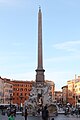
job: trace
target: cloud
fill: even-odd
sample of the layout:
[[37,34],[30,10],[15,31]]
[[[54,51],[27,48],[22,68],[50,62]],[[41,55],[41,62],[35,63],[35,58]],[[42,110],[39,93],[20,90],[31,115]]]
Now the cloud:
[[75,40],[77,41],[69,41],[61,43],[59,43],[52,46],[55,48],[61,50],[65,50],[71,52],[69,51],[73,52],[77,52],[80,48],[79,45],[80,47],[80,40]]
[[[55,62],[59,63],[62,62],[60,63],[65,62],[71,63],[69,62],[73,63],[71,62],[75,63],[76,61],[80,61],[80,55],[79,57],[80,51],[80,41],[79,40],[77,41],[71,41],[60,43],[53,45],[53,46],[55,49],[55,54],[57,49],[58,51],[59,49],[59,54],[56,54],[56,56],[53,52],[54,55],[51,57],[47,57],[44,61],[44,63],[48,64],[49,63],[55,63]],[[61,53],[60,51],[61,49]]]

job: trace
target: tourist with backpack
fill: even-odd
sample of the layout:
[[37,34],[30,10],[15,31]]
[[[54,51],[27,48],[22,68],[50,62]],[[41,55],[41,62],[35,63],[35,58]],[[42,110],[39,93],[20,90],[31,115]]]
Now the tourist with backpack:
[[42,111],[42,119],[44,120],[48,120],[49,116],[49,112],[47,108],[47,106],[45,106]]

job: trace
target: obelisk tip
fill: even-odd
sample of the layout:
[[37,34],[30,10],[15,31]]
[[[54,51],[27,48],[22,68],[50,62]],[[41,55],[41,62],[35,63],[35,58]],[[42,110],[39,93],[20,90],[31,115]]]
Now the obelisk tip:
[[39,4],[39,11],[41,11],[41,6]]

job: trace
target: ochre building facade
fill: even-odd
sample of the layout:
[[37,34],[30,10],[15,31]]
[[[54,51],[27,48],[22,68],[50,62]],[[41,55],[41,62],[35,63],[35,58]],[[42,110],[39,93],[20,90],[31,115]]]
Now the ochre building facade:
[[27,100],[29,98],[30,92],[32,88],[32,83],[34,82],[30,81],[18,81],[14,80],[16,81],[12,81],[13,87],[13,100],[12,98],[13,104],[16,104],[21,105],[22,104],[23,105],[26,99]]

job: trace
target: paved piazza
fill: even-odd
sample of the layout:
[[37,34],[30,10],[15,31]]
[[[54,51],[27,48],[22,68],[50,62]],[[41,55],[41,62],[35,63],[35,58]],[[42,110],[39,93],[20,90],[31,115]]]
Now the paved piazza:
[[[80,120],[80,117],[75,116],[74,114],[74,116],[68,115],[70,116],[60,115],[56,116],[58,117],[54,117],[54,120]],[[42,120],[40,116],[36,117],[31,117],[29,116],[27,120]],[[24,117],[25,116],[17,115],[15,118],[15,120],[25,120]],[[0,120],[8,120],[8,118],[5,114],[5,116],[0,115]],[[51,120],[51,119],[52,118],[48,119]]]

